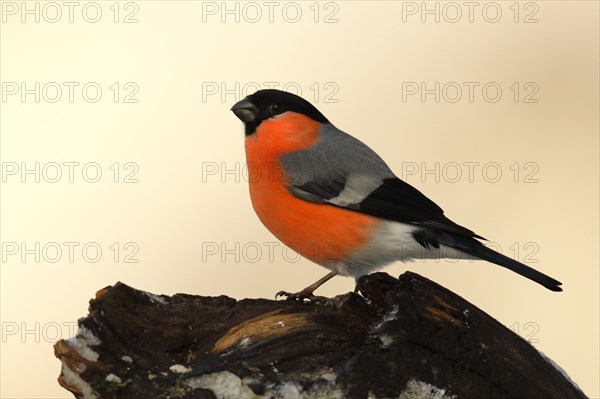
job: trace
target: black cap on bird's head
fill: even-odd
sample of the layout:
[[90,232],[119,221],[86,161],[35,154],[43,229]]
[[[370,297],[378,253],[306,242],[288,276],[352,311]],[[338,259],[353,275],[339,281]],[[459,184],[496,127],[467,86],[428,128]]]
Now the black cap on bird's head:
[[265,120],[288,111],[295,112],[305,115],[320,123],[329,123],[326,117],[315,107],[311,103],[296,95],[288,92],[272,89],[267,89],[258,91],[235,104],[230,110],[245,124],[245,133],[247,136],[253,134],[258,126]]

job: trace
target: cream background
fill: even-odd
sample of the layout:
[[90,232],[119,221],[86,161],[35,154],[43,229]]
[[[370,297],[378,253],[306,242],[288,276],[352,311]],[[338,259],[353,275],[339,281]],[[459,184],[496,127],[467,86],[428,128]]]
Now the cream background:
[[[24,323],[30,328],[75,322],[87,313],[87,303],[96,290],[119,281],[151,292],[271,298],[278,289],[299,290],[326,272],[307,261],[287,262],[279,245],[272,260],[267,257],[265,243],[277,242],[252,213],[246,182],[231,176],[207,176],[203,184],[202,163],[225,162],[230,169],[244,161],[242,125],[229,111],[236,97],[202,99],[202,82],[298,82],[306,98],[313,100],[308,87],[314,82],[337,84],[339,102],[315,104],[334,124],[368,143],[400,174],[404,163],[498,162],[504,175],[498,183],[488,183],[477,174],[473,183],[464,178],[456,183],[412,176],[406,179],[442,206],[449,217],[500,244],[506,253],[513,242],[538,244],[535,267],[562,281],[566,291],[558,295],[505,270],[481,262],[395,264],[385,270],[395,276],[409,269],[430,278],[465,297],[509,327],[517,325],[525,337],[524,323],[535,323],[535,346],[561,365],[590,397],[599,398],[598,115],[598,2],[540,1],[537,24],[513,23],[508,3],[501,3],[504,17],[496,24],[486,23],[478,13],[473,23],[420,23],[417,15],[402,23],[400,2],[339,1],[338,24],[313,23],[308,3],[302,3],[303,17],[297,24],[286,23],[276,12],[274,23],[220,22],[216,16],[203,23],[201,1],[138,1],[137,24],[112,23],[108,3],[101,3],[105,15],[96,25],[84,22],[77,13],[75,23],[22,22],[11,16],[1,27],[1,81],[6,82],[98,82],[105,90],[101,101],[91,104],[76,96],[74,103],[21,102],[13,97],[1,105],[1,154],[3,162],[99,162],[105,175],[98,184],[85,183],[78,174],[75,183],[21,183],[13,175],[2,187],[2,242],[99,242],[104,254],[98,263],[87,263],[78,254],[72,264],[64,257],[57,263],[26,261],[11,256],[1,267],[1,319],[4,326]],[[2,333],[0,398],[71,398],[56,382],[60,369],[48,337],[7,335]],[[478,96],[473,103],[401,101],[401,85],[405,82],[498,82],[505,91],[499,103],[488,103]],[[210,257],[202,263],[202,242],[261,246],[264,256],[259,260]],[[137,82],[139,89],[137,104],[112,103],[108,87],[114,82]],[[513,103],[509,87],[514,81],[539,84],[538,104]],[[513,183],[508,167],[515,162],[539,164],[538,183]],[[114,242],[137,242],[139,263],[114,263],[109,246]],[[109,164],[138,163],[137,184],[112,183]],[[327,296],[352,290],[353,280],[336,278],[318,292]],[[65,326],[60,332],[65,339],[71,333]]]

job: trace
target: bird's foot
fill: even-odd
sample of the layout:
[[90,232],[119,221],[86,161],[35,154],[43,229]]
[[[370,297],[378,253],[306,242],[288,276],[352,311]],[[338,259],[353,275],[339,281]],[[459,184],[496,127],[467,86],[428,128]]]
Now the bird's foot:
[[284,291],[280,291],[275,295],[276,300],[279,296],[285,296],[287,301],[303,302],[307,300],[318,305],[333,307],[333,301],[329,298],[321,296],[315,296],[312,291],[303,290],[297,293],[291,293]]

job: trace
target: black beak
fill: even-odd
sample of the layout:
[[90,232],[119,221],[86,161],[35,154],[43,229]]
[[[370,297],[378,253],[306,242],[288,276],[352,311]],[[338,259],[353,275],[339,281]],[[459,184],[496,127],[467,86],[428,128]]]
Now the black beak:
[[245,123],[254,121],[257,117],[259,112],[258,108],[248,99],[243,99],[235,104],[231,109],[231,110],[241,121]]

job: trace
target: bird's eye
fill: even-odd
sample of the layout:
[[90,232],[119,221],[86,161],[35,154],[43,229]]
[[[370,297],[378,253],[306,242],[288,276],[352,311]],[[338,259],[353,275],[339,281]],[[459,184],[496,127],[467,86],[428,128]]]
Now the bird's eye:
[[272,103],[270,107],[271,112],[275,113],[280,111],[282,108],[282,106],[278,103]]

